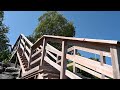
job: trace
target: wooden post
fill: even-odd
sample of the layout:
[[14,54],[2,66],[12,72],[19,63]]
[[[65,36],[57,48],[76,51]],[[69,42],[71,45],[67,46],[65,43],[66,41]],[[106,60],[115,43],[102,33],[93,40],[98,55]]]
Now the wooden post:
[[20,72],[18,77],[20,78],[22,75],[22,69],[20,69]]
[[[105,56],[104,57],[102,52],[100,52],[100,61],[102,66],[106,63]],[[105,75],[103,73],[101,77],[103,79],[105,79]]]
[[67,49],[67,43],[64,41],[62,41],[62,50],[61,63],[61,68],[60,75],[60,79],[65,79],[66,77],[65,73],[66,69],[67,65],[66,67],[67,63],[66,57]]
[[15,67],[16,69],[17,67],[18,60],[16,55]]
[[45,37],[43,40],[43,44],[42,53],[40,64],[41,67],[43,65],[44,57],[46,52],[45,47],[47,42]]
[[32,68],[30,66],[31,60],[31,56],[33,51],[31,47],[30,48],[29,58],[28,65],[28,69]]
[[[75,62],[73,60],[73,72],[76,73],[77,73],[77,68],[75,66]],[[74,47],[74,50],[73,55],[75,56],[77,53],[77,51]]]
[[111,46],[110,49],[112,62],[113,71],[113,75],[114,79],[120,79],[120,47],[115,46]]
[[25,56],[26,48],[26,42],[24,38],[24,52],[23,50],[24,54]]

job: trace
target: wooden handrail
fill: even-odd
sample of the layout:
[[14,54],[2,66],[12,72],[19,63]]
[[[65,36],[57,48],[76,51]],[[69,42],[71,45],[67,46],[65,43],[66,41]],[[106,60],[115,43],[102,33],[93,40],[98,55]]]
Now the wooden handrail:
[[[16,46],[19,40],[23,38],[26,41],[21,40],[23,42],[19,43],[21,47],[28,51],[29,55],[29,57],[26,55],[25,55],[29,62],[28,61],[29,66],[39,61],[40,61],[39,65],[41,66],[44,60],[54,67],[58,69],[59,68],[60,73],[60,77],[61,79],[65,78],[65,74],[66,75],[71,78],[79,78],[75,74],[77,74],[75,68],[80,68],[85,71],[100,78],[108,78],[108,77],[115,78],[117,79],[120,78],[120,55],[119,57],[120,51],[120,42],[115,40],[104,40],[96,39],[80,38],[66,37],[60,36],[44,35],[33,44],[22,34],[20,34],[13,48],[13,50]],[[91,61],[93,60],[80,56],[76,55],[75,51],[77,50],[81,50],[87,52],[96,54],[100,55],[100,58],[101,62],[95,61]],[[48,41],[60,43],[62,44],[62,50],[60,51],[55,48],[46,42],[48,42]],[[68,65],[67,64],[67,59],[73,61],[73,68],[74,74],[71,72],[66,69]],[[110,57],[112,61],[112,66],[106,64],[105,61],[105,57]],[[31,63],[31,59],[39,53],[41,53],[41,57],[40,55],[35,61],[34,59]],[[56,62],[50,61],[49,57],[45,56],[48,54],[49,55],[54,59],[56,60]],[[21,45],[25,43],[26,43],[30,45],[30,50],[27,46],[23,46]],[[61,58],[59,61],[61,64],[62,65],[58,65],[58,57],[59,55]],[[72,55],[66,53],[71,51],[72,51],[75,53]],[[66,46],[71,45],[73,46],[69,48]],[[55,57],[52,53],[56,54],[56,56]],[[26,51],[25,54],[27,54]],[[32,52],[34,51],[35,53]],[[100,77],[103,76],[105,77]],[[47,54],[45,54],[46,52]],[[107,77],[105,76],[109,76]],[[54,65],[56,66],[53,66]]]

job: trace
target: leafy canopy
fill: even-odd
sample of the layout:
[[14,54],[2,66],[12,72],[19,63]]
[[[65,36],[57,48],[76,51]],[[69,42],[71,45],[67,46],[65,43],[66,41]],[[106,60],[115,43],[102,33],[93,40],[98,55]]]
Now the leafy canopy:
[[0,61],[8,59],[9,55],[8,47],[7,43],[9,43],[9,40],[6,34],[8,33],[9,29],[6,25],[3,24],[4,16],[4,12],[2,11],[0,11]]
[[74,27],[72,22],[68,21],[63,15],[56,11],[47,11],[47,12],[43,14],[43,15],[39,17],[38,22],[39,20],[39,23],[36,29],[34,30],[33,35],[35,39],[35,41],[43,35],[51,35],[62,36],[71,37],[75,36],[75,27]]

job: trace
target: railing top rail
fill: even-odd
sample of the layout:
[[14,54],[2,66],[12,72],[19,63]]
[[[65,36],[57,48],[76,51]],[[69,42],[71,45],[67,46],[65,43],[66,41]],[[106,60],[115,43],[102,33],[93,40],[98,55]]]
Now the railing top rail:
[[15,47],[20,38],[21,34],[17,39],[15,43],[12,48],[12,52]]
[[[23,34],[20,34],[20,35],[17,40],[14,46],[15,46],[17,42],[21,35],[25,40],[26,40],[28,44],[32,47],[39,43],[42,39],[46,37],[49,38],[59,39],[73,41],[77,41],[84,42],[97,43],[106,44],[119,45],[120,47],[120,42],[116,40],[108,40],[96,39],[82,38],[69,37],[59,36],[45,35],[44,35],[34,43],[34,44],[29,41]],[[13,48],[14,48],[14,47],[13,46]]]
[[103,43],[110,44],[120,44],[120,42],[116,40],[107,40],[99,39],[95,39],[83,38],[79,38],[71,37],[57,36],[47,35],[43,35],[43,37],[55,38],[58,39],[71,40],[83,41],[88,42],[101,43],[105,44]]
[[20,35],[17,39],[13,47],[12,46],[12,51],[19,40],[21,36],[24,38],[27,43],[31,46],[33,46],[33,42],[32,44],[23,34],[20,34]]
[[42,36],[42,37],[35,42],[33,46],[36,44],[38,44],[40,40],[41,40],[46,37],[49,38],[60,39],[64,40],[77,41],[87,42],[94,43],[107,44],[117,45],[120,46],[120,42],[116,40],[108,40],[96,39],[82,38],[69,37],[59,36],[45,35]]
[[26,42],[31,46],[34,44],[32,43],[22,34],[20,35],[26,40],[24,41],[28,41]]

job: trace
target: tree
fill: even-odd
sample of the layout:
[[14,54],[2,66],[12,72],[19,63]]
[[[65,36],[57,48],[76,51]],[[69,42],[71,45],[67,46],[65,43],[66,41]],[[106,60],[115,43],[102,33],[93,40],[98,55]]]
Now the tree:
[[3,60],[7,60],[10,54],[9,51],[7,43],[9,43],[9,40],[6,34],[8,33],[9,29],[6,25],[3,24],[4,16],[4,12],[2,11],[0,11],[0,60],[2,61]]
[[26,36],[28,40],[29,38],[30,42],[34,43],[35,41],[34,37],[32,36],[34,35],[28,35],[30,36]]
[[39,20],[39,25],[37,27],[34,31],[33,35],[35,39],[35,41],[43,35],[51,35],[62,36],[71,37],[75,36],[75,27],[74,27],[72,22],[68,21],[63,15],[56,11],[49,11],[43,14],[43,15],[39,17],[38,22]]

